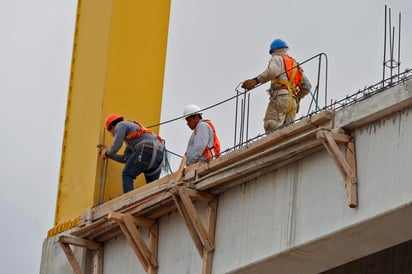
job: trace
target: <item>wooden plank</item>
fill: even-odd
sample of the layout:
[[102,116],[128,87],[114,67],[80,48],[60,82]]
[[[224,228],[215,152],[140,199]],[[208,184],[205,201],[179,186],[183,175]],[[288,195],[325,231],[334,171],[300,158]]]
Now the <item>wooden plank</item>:
[[214,195],[210,194],[206,192],[197,191],[197,190],[189,188],[186,188],[184,189],[187,194],[188,195],[196,200],[206,201],[210,201],[214,199]]
[[323,140],[325,146],[328,152],[336,164],[343,177],[346,178],[346,176],[348,176],[352,182],[356,182],[356,179],[354,175],[351,170],[351,169],[341,151],[329,132],[325,131],[319,131],[319,134],[323,134],[323,135],[326,139],[327,140]]
[[124,214],[122,218],[134,242],[138,247],[148,263],[149,266],[156,267],[158,266],[157,260],[152,254],[150,250],[146,244],[140,232],[134,223],[132,216],[128,214]]
[[103,266],[104,250],[103,246],[100,246],[98,249],[94,250],[93,250],[91,258],[92,262],[92,266],[91,273],[94,274],[103,274]]
[[[219,171],[208,174],[205,176],[201,177],[197,180],[198,182],[204,180],[209,177],[213,177],[220,174],[223,178],[225,175],[225,173],[230,172],[237,169],[236,173],[241,172],[243,165],[250,165],[251,162],[255,161],[259,161],[263,158],[267,157],[268,155],[272,158],[275,158],[276,152],[281,152],[288,150],[293,150],[293,147],[306,142],[310,143],[310,139],[315,139],[316,134],[318,130],[314,129],[298,137],[292,138],[285,142],[278,144],[274,144],[271,148],[267,148],[266,150],[259,153],[256,153],[247,157],[238,158],[234,165],[227,166],[219,170]],[[320,145],[320,141],[318,141]],[[199,189],[198,187],[195,188]]]
[[[150,228],[149,241],[149,247],[154,257],[157,261],[158,255],[158,232],[159,234],[158,228],[158,224],[156,223],[155,225]],[[158,267],[156,266],[150,266],[149,269],[148,274],[157,274]]]
[[175,174],[173,181],[175,182],[179,182],[181,179],[183,175],[186,161],[186,155],[184,155],[180,163],[178,170]]
[[281,168],[286,166],[297,161],[315,153],[322,150],[324,148],[318,144],[310,149],[308,149],[301,153],[291,158],[280,161],[280,160],[273,164],[248,173],[248,174],[228,180],[212,188],[208,188],[211,193],[216,195],[226,191],[241,184],[249,182],[254,179]]
[[[206,228],[209,235],[209,238],[212,245],[214,245],[215,239],[215,233],[217,217],[217,198],[216,198],[209,202],[206,214]],[[207,251],[209,250],[204,249],[203,253],[202,262],[202,274],[211,274],[212,272],[214,250]]]
[[131,215],[131,216],[133,220],[134,224],[140,227],[150,228],[152,226],[156,223],[156,221],[151,219],[140,217],[136,217]]
[[179,194],[177,193],[173,193],[173,198],[176,204],[178,211],[180,214],[185,224],[194,243],[196,248],[201,256],[202,256],[203,252],[203,246],[198,234],[197,234],[193,224],[190,219],[187,212],[186,213],[185,207],[182,202]]
[[[323,125],[328,122],[332,122],[333,123],[334,115],[334,111],[332,110],[326,110],[316,115],[312,115],[310,118],[312,124],[319,126]],[[329,124],[331,125],[328,125],[329,129],[331,129],[333,128],[333,124]]]
[[69,244],[90,249],[91,250],[97,250],[101,245],[98,243],[91,241],[92,240],[83,239],[67,235],[63,235],[59,237],[59,241],[62,243],[67,244]]
[[122,208],[127,207],[135,203],[139,203],[143,202],[147,199],[162,192],[170,190],[171,187],[170,182],[173,177],[173,174],[162,178],[156,181],[136,189],[111,200],[99,206],[93,207],[93,221],[106,216],[109,212],[116,211],[120,211]]
[[219,170],[238,161],[239,159],[253,155],[270,147],[274,145],[274,144],[278,144],[293,137],[298,136],[306,131],[316,129],[317,127],[311,120],[315,121],[318,123],[323,123],[332,117],[329,111],[321,113],[305,119],[282,129],[278,130],[263,138],[242,147],[229,154],[221,156],[221,157],[210,162],[208,166],[203,166],[198,169],[198,174],[202,176],[213,171]]
[[82,272],[81,267],[78,261],[69,245],[60,241],[59,242],[59,243],[61,246],[75,274],[82,274]]
[[196,183],[196,189],[203,191],[216,186],[223,184],[228,181],[241,178],[241,177],[246,176],[250,173],[255,171],[275,164],[278,162],[282,162],[288,159],[293,159],[300,156],[299,154],[303,153],[307,150],[312,150],[314,147],[321,146],[322,143],[314,138],[313,140],[302,143],[294,146],[287,149],[278,151],[274,154],[270,154],[264,157],[259,158],[252,160],[247,161],[241,165],[237,165],[233,167],[229,170],[223,173],[217,173],[212,176],[208,176],[204,178],[199,179]]
[[[163,201],[171,199],[170,193],[166,192],[161,192],[137,203],[132,204],[119,210],[119,213],[127,213],[133,215],[141,215],[138,213],[144,211],[153,206],[158,205]],[[111,229],[113,225],[107,222],[107,216],[109,215],[103,216],[100,219],[96,220],[88,226],[84,226],[76,229],[71,232],[72,235],[83,238],[87,237],[90,238],[94,238],[106,232]],[[111,214],[108,211],[107,214]],[[105,211],[108,209],[104,209]]]
[[[336,143],[345,144],[346,144],[352,140],[354,138],[351,136],[346,134],[333,132],[330,132],[330,133],[332,137],[335,141]],[[326,140],[326,138],[323,134],[319,134],[317,137],[322,140]]]
[[[349,177],[345,177],[345,181],[347,192],[347,196],[349,204],[349,207],[354,208],[358,207],[358,184],[357,179],[354,183]],[[353,139],[352,141],[347,144],[346,151],[345,150],[346,159],[355,177],[357,178],[356,160],[356,156],[355,143]]]
[[213,250],[214,246],[213,245],[210,241],[209,236],[201,220],[197,211],[185,189],[186,188],[180,188],[179,191],[179,195],[182,201],[190,219],[193,225],[203,244],[204,248],[208,251]]
[[119,225],[126,239],[129,243],[135,253],[145,272],[148,272],[149,263],[148,262],[143,254],[137,245],[129,231],[127,227],[123,222],[124,221],[119,221]]

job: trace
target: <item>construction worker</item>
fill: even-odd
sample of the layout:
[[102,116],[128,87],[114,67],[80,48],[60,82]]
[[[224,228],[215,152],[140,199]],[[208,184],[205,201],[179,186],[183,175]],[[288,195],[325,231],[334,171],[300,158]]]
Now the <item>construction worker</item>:
[[[128,192],[134,189],[133,181],[139,174],[144,173],[145,178],[147,183],[157,180],[160,176],[164,153],[164,143],[160,136],[153,133],[138,122],[130,121],[125,121],[123,116],[116,114],[109,114],[105,123],[106,128],[114,138],[113,142],[109,148],[102,144],[97,145],[104,160],[106,157],[115,161],[125,164],[122,174],[122,184],[124,193]],[[124,140],[126,147],[123,154],[117,154]]]
[[197,162],[207,162],[213,159],[213,157],[218,158],[220,155],[220,142],[217,136],[216,131],[214,126],[210,120],[203,120],[201,110],[197,105],[190,104],[185,107],[183,113],[188,126],[193,132],[188,142],[186,152],[186,166],[189,166]]
[[248,90],[253,89],[256,85],[265,83],[271,80],[271,85],[268,91],[270,98],[264,119],[264,129],[267,134],[279,127],[293,122],[299,109],[299,101],[310,92],[311,87],[310,83],[303,73],[303,71],[294,59],[287,54],[289,48],[285,41],[278,39],[274,39],[270,45],[269,52],[272,57],[266,70],[254,78],[243,81],[242,87]]

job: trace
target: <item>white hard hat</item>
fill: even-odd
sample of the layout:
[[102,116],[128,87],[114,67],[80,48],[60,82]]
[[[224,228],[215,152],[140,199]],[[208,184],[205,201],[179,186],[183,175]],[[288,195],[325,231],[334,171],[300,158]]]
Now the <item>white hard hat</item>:
[[199,112],[201,111],[200,107],[199,107],[196,105],[191,104],[186,106],[185,107],[183,112],[183,116],[187,117],[193,115],[197,114],[201,115],[203,113]]

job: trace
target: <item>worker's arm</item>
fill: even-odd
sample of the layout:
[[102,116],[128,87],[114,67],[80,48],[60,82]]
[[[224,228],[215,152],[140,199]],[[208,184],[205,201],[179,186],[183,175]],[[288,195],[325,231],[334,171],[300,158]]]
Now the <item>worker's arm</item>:
[[281,69],[285,66],[284,65],[282,57],[278,55],[274,55],[269,62],[268,66],[265,71],[258,75],[257,78],[260,84],[261,83],[265,83],[280,76],[280,74],[285,70]]
[[282,73],[283,61],[282,57],[278,56],[279,55],[274,55],[269,62],[268,66],[265,71],[260,74],[256,77],[252,79],[248,79],[243,82],[242,84],[242,88],[249,90],[253,89],[256,85],[265,83],[277,77]]
[[118,162],[125,163],[129,154],[131,153],[130,149],[126,148],[123,154],[117,154],[117,153],[121,147],[126,135],[127,129],[127,125],[122,123],[120,123],[116,125],[114,139],[110,147],[107,149],[106,154],[107,157]]
[[311,90],[312,86],[310,82],[307,78],[303,73],[303,69],[302,71],[303,78],[302,85],[300,87],[301,89],[298,95],[300,99],[304,98]]

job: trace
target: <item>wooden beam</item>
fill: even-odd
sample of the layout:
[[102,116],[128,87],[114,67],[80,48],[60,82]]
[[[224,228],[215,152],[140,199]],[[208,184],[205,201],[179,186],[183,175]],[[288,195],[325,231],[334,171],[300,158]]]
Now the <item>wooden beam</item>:
[[194,189],[190,188],[185,188],[184,190],[186,193],[188,195],[196,200],[206,201],[210,201],[214,199],[215,196],[206,192],[198,191]]
[[[148,247],[136,225],[136,223],[141,223],[145,225],[150,225],[149,227],[157,226],[152,220],[144,218],[138,218],[133,216],[129,214],[125,214],[117,212],[111,212],[108,216],[108,218],[117,221],[125,237],[134,251],[140,262],[145,271],[154,273],[154,269],[157,269],[158,265],[157,258],[157,242],[156,244],[156,248],[155,252],[156,254],[155,256],[149,247]],[[149,238],[149,243],[154,246],[154,243],[150,243],[150,235]],[[157,238],[157,234],[155,237]]]
[[221,170],[225,167],[235,163],[237,164],[239,160],[243,159],[249,155],[254,155],[271,148],[276,145],[300,136],[305,133],[319,128],[321,124],[327,129],[332,129],[334,112],[331,110],[326,110],[326,111],[319,113],[283,128],[273,132],[264,138],[250,143],[228,154],[222,156],[208,163],[208,165],[204,165],[197,169],[198,175],[203,176],[213,171]]
[[201,256],[203,255],[203,246],[200,238],[196,231],[192,222],[187,212],[179,194],[177,190],[172,190],[172,195],[178,210],[185,224],[194,243],[196,248]]
[[184,172],[184,168],[186,163],[186,155],[184,155],[180,163],[178,170],[175,175],[174,179],[173,180],[175,183],[180,181],[183,176]]
[[241,165],[235,165],[225,172],[212,173],[199,179],[196,183],[196,189],[203,191],[224,184],[229,181],[236,180],[241,180],[245,177],[254,172],[258,172],[261,170],[279,163],[287,161],[292,162],[299,158],[303,155],[307,156],[306,151],[312,151],[318,147],[322,147],[322,142],[315,139],[315,134],[313,134],[311,139],[307,141],[298,143],[291,147],[280,150],[272,154],[263,155],[245,162]]
[[[358,189],[357,184],[358,186],[357,180],[355,181],[349,179],[351,178],[347,177],[346,176],[345,185],[346,183],[347,196],[349,203],[350,208],[354,208],[358,206]],[[346,157],[346,159],[352,171],[356,177],[357,179],[356,158],[356,153],[354,140],[353,139],[347,144],[345,153]]]
[[126,225],[121,221],[119,221],[119,225],[126,239],[129,243],[135,253],[135,254],[140,262],[145,272],[148,272],[149,265],[148,262],[145,257],[142,253],[138,246],[131,235]]
[[75,274],[83,274],[81,267],[71,248],[70,248],[69,244],[59,241],[59,243],[61,246]]
[[[347,193],[348,205],[352,208],[357,207],[357,188],[356,163],[355,158],[354,143],[353,138],[346,144],[347,148],[346,157],[343,155],[333,137],[337,135],[324,130],[320,130],[317,134],[317,138],[321,140],[325,147],[327,151],[335,163],[345,180],[345,185]],[[348,145],[350,148],[348,152]],[[348,144],[353,143],[350,145]]]
[[124,222],[129,231],[130,234],[148,263],[150,267],[157,267],[158,265],[157,260],[152,254],[149,248],[146,244],[140,232],[134,223],[133,220],[132,216],[127,214],[124,214],[123,219]]
[[203,225],[198,213],[192,201],[187,193],[185,188],[180,188],[179,191],[179,195],[184,205],[190,219],[197,233],[203,244],[204,248],[208,251],[213,250],[213,245],[210,241],[209,236],[204,226]]
[[103,246],[101,246],[97,249],[92,251],[92,266],[91,273],[94,274],[103,274],[103,266],[104,250]]
[[[150,228],[149,241],[149,247],[151,251],[154,258],[158,258],[158,224],[156,224]],[[150,266],[149,269],[148,274],[157,274],[158,267],[152,266]]]
[[[103,248],[101,244],[92,241],[87,239],[83,239],[67,235],[63,235],[59,237],[59,242],[75,274],[81,274],[82,272],[81,267],[72,250],[70,245],[78,246],[79,247],[86,248],[93,251],[92,255],[93,254],[98,254],[99,251],[102,252]],[[97,268],[93,268],[92,274],[102,274],[102,267],[99,268],[98,265],[103,263],[101,256],[93,259],[93,267],[95,263]]]
[[136,226],[148,228],[152,226],[156,223],[156,221],[151,219],[141,217],[137,217],[130,215],[131,214],[126,215],[122,213],[116,212],[110,212],[108,216],[109,219],[112,219],[118,221],[124,221],[125,216],[128,216],[129,219],[130,217]]
[[[207,209],[206,218],[206,228],[209,235],[209,237],[210,241],[213,245],[215,241],[215,233],[217,217],[217,198],[215,198],[211,201],[210,201]],[[213,260],[214,250],[209,250],[204,249],[203,251],[202,262],[202,274],[211,274],[212,272]]]
[[78,238],[73,236],[65,235],[63,235],[59,237],[59,241],[62,243],[67,244],[69,244],[90,249],[91,250],[96,250],[102,246],[98,243],[94,242],[90,240]]

